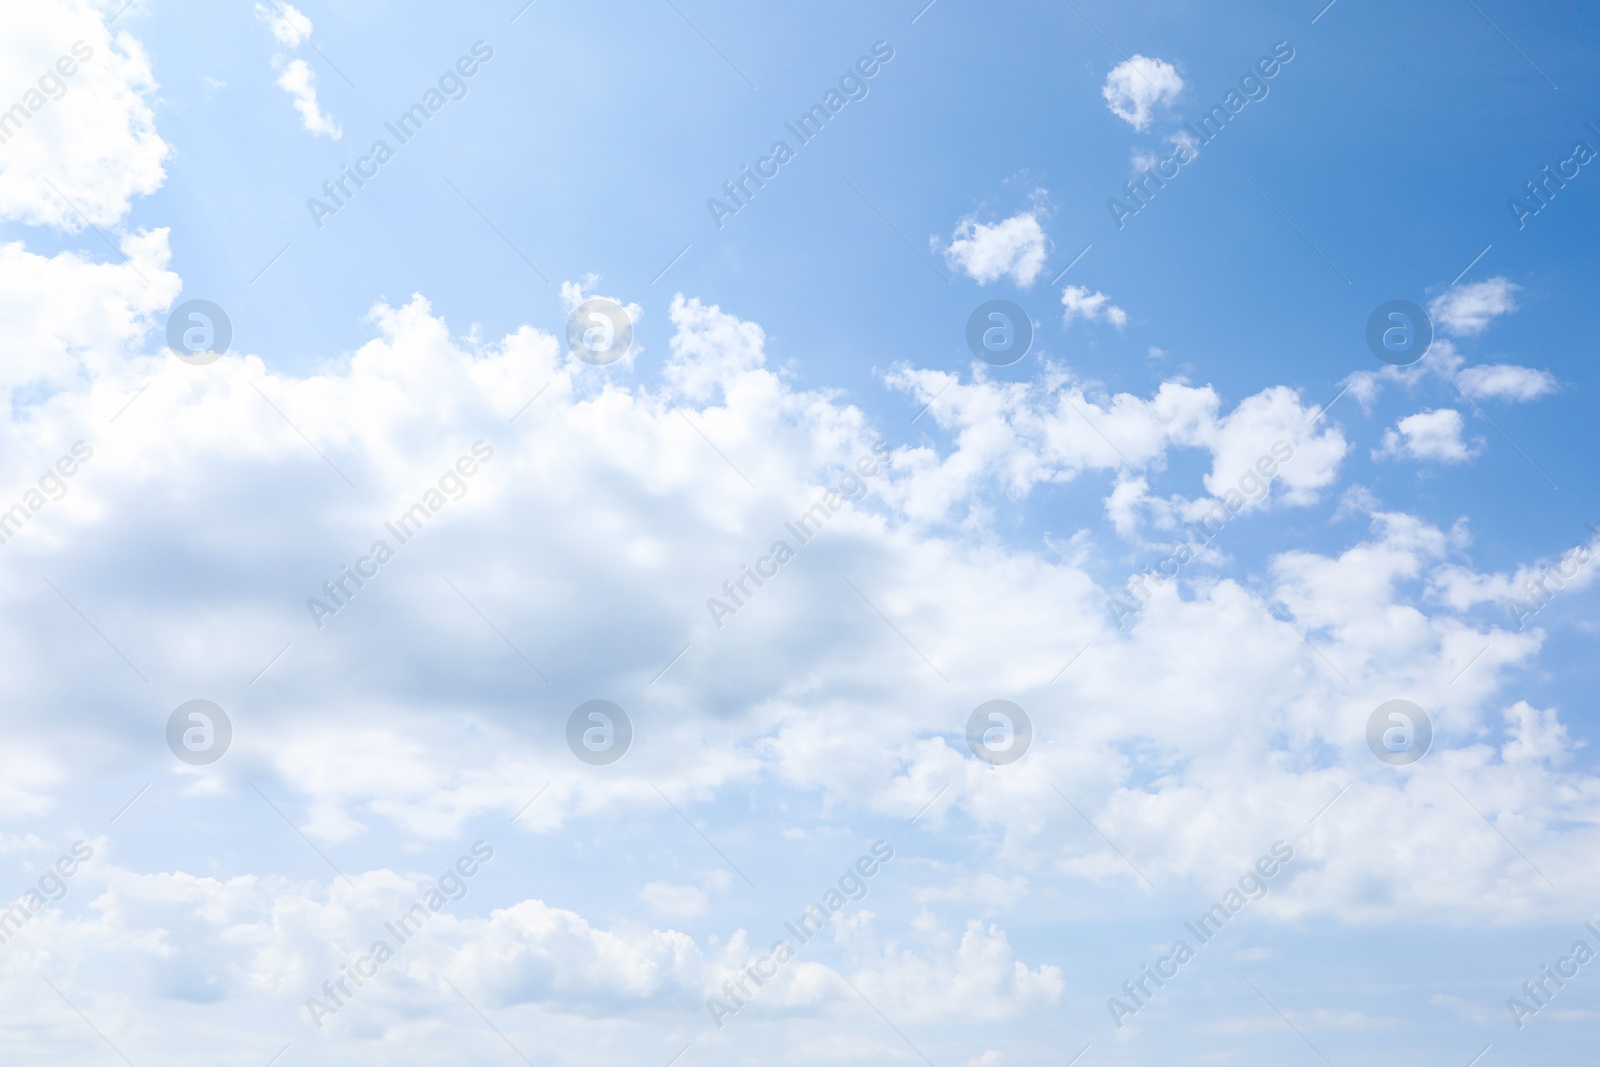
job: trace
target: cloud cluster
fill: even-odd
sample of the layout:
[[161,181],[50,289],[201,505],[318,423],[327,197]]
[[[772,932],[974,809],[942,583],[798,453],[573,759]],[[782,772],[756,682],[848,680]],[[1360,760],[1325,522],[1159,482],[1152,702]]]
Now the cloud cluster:
[[[283,66],[275,84],[289,94],[307,132],[335,140],[342,139],[342,126],[333,116],[324,111],[318,99],[315,74],[306,60],[298,58],[286,61],[282,56],[274,56],[274,63]],[[313,29],[312,21],[294,6],[273,0],[272,7],[258,2],[255,8],[256,16],[267,24],[276,42],[294,49],[308,42]]]

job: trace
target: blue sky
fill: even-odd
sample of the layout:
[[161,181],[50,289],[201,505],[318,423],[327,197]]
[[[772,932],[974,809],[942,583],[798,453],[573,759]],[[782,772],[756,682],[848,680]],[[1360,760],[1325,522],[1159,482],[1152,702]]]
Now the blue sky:
[[[455,8],[52,0],[21,15],[0,49],[0,111],[19,103],[26,122],[0,146],[1,393],[0,572],[8,686],[0,832],[16,933],[0,918],[0,980],[15,1008],[0,1045],[17,1062],[758,1064],[1531,1063],[1578,1055],[1600,1012],[1594,896],[1600,793],[1592,656],[1599,507],[1590,460],[1596,166],[1587,159],[1521,224],[1508,203],[1583,143],[1600,153],[1592,15],[1575,5],[1303,3],[823,4],[769,12],[721,2],[473,4]],[[1021,305],[1035,333],[1026,358],[995,367],[967,349],[968,316],[992,299]],[[1435,341],[1418,363],[1390,367],[1367,346],[1368,317],[1394,299],[1425,308]],[[625,708],[634,738],[621,760],[594,766],[567,745],[568,717],[593,698]],[[1021,759],[991,766],[968,744],[968,715],[994,698],[1020,704],[1034,731]],[[1428,716],[1432,748],[1399,767],[1373,757],[1368,717],[1397,698]],[[598,298],[634,324],[630,351],[600,366],[569,345],[568,316]],[[169,749],[168,717],[196,698],[221,707],[233,739],[209,764]],[[195,299],[221,307],[233,338],[218,359],[185,362],[166,339]],[[794,155],[721,226],[707,202],[784,140]],[[307,204],[383,139],[395,153],[321,225]],[[803,946],[787,928],[876,849],[875,871]],[[1193,153],[1122,227],[1107,202],[1160,164]],[[1159,991],[1125,989],[1181,939],[1196,952]],[[449,903],[427,894],[473,846],[492,850]],[[326,988],[383,940],[399,950],[361,986]],[[807,144],[787,128],[834,89],[842,106]],[[434,91],[437,108],[404,145],[386,126]],[[783,938],[795,948],[759,987],[733,985]],[[402,947],[385,926],[422,901],[426,928]],[[1231,117],[1196,151],[1183,131],[1218,105]],[[1185,927],[1220,902],[1228,922],[1206,945]],[[79,41],[91,55],[51,87],[41,80]],[[425,521],[404,543],[387,526],[418,505]],[[1293,852],[1271,876],[1246,876],[1274,848]]]

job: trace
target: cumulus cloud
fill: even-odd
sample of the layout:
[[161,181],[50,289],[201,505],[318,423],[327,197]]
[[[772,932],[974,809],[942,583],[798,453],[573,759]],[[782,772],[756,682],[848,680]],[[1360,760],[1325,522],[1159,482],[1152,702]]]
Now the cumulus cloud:
[[1435,460],[1448,463],[1463,462],[1479,454],[1482,449],[1482,441],[1472,444],[1463,440],[1463,418],[1457,410],[1446,408],[1422,412],[1400,419],[1395,427],[1386,431],[1379,447],[1374,453],[1375,457]]
[[1173,104],[1185,85],[1174,66],[1164,61],[1137,54],[1112,69],[1102,89],[1102,95],[1111,111],[1139,131],[1147,129],[1151,122],[1154,106]]
[[962,220],[957,226],[945,257],[950,266],[984,285],[1009,276],[1014,283],[1024,288],[1030,287],[1042,271],[1047,253],[1047,240],[1037,214],[1029,212],[1016,215],[997,223],[984,224],[971,217]]
[[1062,292],[1061,301],[1065,309],[1064,323],[1069,325],[1076,319],[1092,322],[1097,321],[1107,322],[1120,329],[1126,324],[1127,316],[1124,310],[1111,303],[1109,296],[1101,292],[1092,292],[1086,287],[1068,285]]
[[[294,798],[295,824],[324,849],[353,849],[383,828],[421,842],[452,838],[478,817],[504,823],[550,782],[515,830],[550,842],[562,826],[666,817],[660,796],[709,798],[752,786],[816,794],[851,811],[911,820],[932,834],[969,820],[987,845],[939,870],[907,864],[872,889],[885,908],[902,893],[940,911],[923,922],[840,919],[833,958],[807,957],[764,991],[740,1026],[860,1011],[843,976],[892,1016],[932,1026],[955,1009],[1003,1020],[1065,996],[1062,962],[1012,948],[1003,922],[972,914],[1045,884],[1126,895],[1144,884],[1095,834],[1069,833],[1058,786],[1158,885],[1227,885],[1238,877],[1239,841],[1292,837],[1300,859],[1260,909],[1268,923],[1321,914],[1356,923],[1429,915],[1513,924],[1574,906],[1592,871],[1600,781],[1573,768],[1560,710],[1503,693],[1540,647],[1532,636],[1468,621],[1427,591],[1465,566],[1460,540],[1409,515],[1375,513],[1370,532],[1331,552],[1286,547],[1249,584],[1220,566],[1162,589],[1124,632],[1105,615],[1106,592],[1081,554],[1000,542],[981,507],[942,525],[954,503],[1165,463],[1181,448],[1212,457],[1199,488],[1216,492],[1279,437],[1295,444],[1282,492],[1323,493],[1348,446],[1327,418],[1280,386],[1225,408],[1213,390],[1167,382],[1148,397],[1100,394],[1051,367],[1040,383],[952,382],[946,371],[899,368],[889,381],[913,394],[952,443],[893,446],[862,501],[842,505],[823,532],[718,628],[703,605],[880,440],[864,414],[832,394],[800,390],[768,367],[762,330],[719,307],[679,296],[666,308],[670,352],[660,381],[632,382],[567,359],[556,337],[527,326],[494,340],[461,337],[421,298],[373,309],[370,341],[311,376],[282,375],[248,352],[196,369],[152,348],[112,301],[84,304],[80,364],[96,366],[7,425],[11,452],[48,457],[79,434],[96,434],[147,383],[65,497],[2,547],[0,637],[15,651],[10,750],[42,772],[17,781],[31,816],[149,747],[149,724],[122,714],[116,695],[136,679],[112,650],[74,638],[84,625],[35,574],[46,573],[148,677],[248,680],[289,643],[291,647],[249,694],[249,747],[218,766],[207,804],[260,804],[245,778]],[[670,922],[665,930],[526,893],[436,925],[337,1025],[341,1034],[437,1018],[447,977],[475,1003],[546,1031],[655,1010],[695,1018],[722,983],[782,932],[687,931],[712,918],[689,882],[645,874],[624,894]],[[243,877],[130,869],[75,938],[64,913],[29,935],[30,957],[55,975],[139,974],[153,997],[240,1004],[304,998],[399,912],[416,879],[381,869],[316,886],[289,882],[269,868]],[[1376,774],[1359,723],[1397,691],[1436,714],[1438,769],[1492,816],[1518,818],[1518,839],[1567,894],[1531,895],[1492,829],[1434,779]],[[477,437],[495,448],[469,485],[318,631],[303,604]],[[641,711],[640,746],[602,776],[570,758],[559,722],[597,680]],[[997,688],[1033,712],[1038,750],[1000,776],[948,739]],[[70,707],[98,741],[86,749],[30,709]],[[190,493],[231,502],[202,525],[169,503]],[[287,414],[360,489],[352,491],[283,419]],[[144,575],[236,574],[151,588]],[[1307,820],[1355,779],[1336,807],[1310,828]],[[95,669],[62,670],[61,647]],[[842,572],[869,601],[839,596]],[[438,758],[469,744],[476,761]]]
[[1516,309],[1514,294],[1521,288],[1502,276],[1477,283],[1454,287],[1430,301],[1429,308],[1433,319],[1441,331],[1459,337],[1473,336],[1483,332],[1494,319]]

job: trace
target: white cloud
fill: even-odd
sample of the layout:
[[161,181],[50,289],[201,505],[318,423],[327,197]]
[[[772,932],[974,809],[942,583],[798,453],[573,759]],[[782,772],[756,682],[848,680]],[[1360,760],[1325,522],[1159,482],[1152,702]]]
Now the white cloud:
[[1138,130],[1146,130],[1151,122],[1153,106],[1172,104],[1185,85],[1174,66],[1164,61],[1136,54],[1111,70],[1102,89],[1102,95],[1111,111]]
[[[125,33],[113,40],[102,21],[102,6],[83,0],[63,0],[57,3],[16,5],[7,12],[7,31],[0,35],[0,68],[13,73],[0,108],[9,121],[0,125],[0,135],[8,135],[0,149],[0,218],[77,232],[89,225],[116,226],[128,212],[133,198],[153,193],[164,180],[163,162],[169,149],[156,132],[149,101],[156,89],[147,57],[137,41]],[[62,77],[56,64],[65,58],[73,74]]]
[[286,3],[280,3],[275,1],[271,6],[259,2],[255,7],[256,16],[267,23],[275,39],[281,44],[296,47],[308,40],[313,29],[312,21],[294,6]]
[[1042,271],[1047,253],[1047,241],[1038,217],[1034,212],[1018,214],[995,224],[983,224],[970,217],[962,220],[957,226],[945,257],[951,267],[985,285],[1008,275],[1014,283],[1024,288],[1031,286]]
[[342,129],[337,120],[322,111],[317,100],[314,74],[305,60],[295,58],[285,66],[276,83],[293,97],[294,106],[301,116],[304,128],[315,135],[326,136],[335,140],[342,139]]
[[140,343],[179,293],[180,279],[169,271],[168,230],[123,235],[118,247],[127,260],[99,263],[71,251],[48,257],[28,252],[21,242],[0,244],[0,329],[8,339],[7,359],[0,360],[0,401],[8,401],[13,392],[28,386],[35,390],[85,389],[98,379],[109,385],[122,370],[125,351]]
[[1556,389],[1557,383],[1553,375],[1545,371],[1516,365],[1496,364],[1469,367],[1457,374],[1455,381],[1465,394],[1474,399],[1498,399],[1514,401],[1529,401],[1551,393]]
[[1069,325],[1075,319],[1107,322],[1120,329],[1126,324],[1127,316],[1124,310],[1110,303],[1110,298],[1102,292],[1091,292],[1088,288],[1069,285],[1062,292],[1061,301],[1065,309],[1064,322]]
[[[1203,488],[1220,493],[1238,481],[1280,438],[1295,450],[1295,458],[1277,473],[1275,487],[1290,503],[1309,503],[1332,481],[1348,445],[1329,423],[1313,424],[1316,412],[1304,406],[1291,390],[1276,386],[1244,401],[1229,415],[1219,415],[1220,399],[1214,390],[1167,382],[1149,400],[1124,393],[1096,400],[1059,368],[1052,366],[1046,375],[1032,384],[994,382],[980,376],[963,384],[946,372],[897,368],[886,377],[889,385],[911,392],[917,405],[930,404],[927,417],[954,436],[955,449],[943,457],[928,449],[905,450],[895,463],[901,480],[882,489],[911,520],[940,523],[958,516],[964,506],[975,516],[991,493],[1019,499],[1038,484],[1070,481],[1087,471],[1116,472],[1131,464],[1135,469],[1160,468],[1173,448],[1195,448],[1210,451],[1214,461]],[[1144,500],[1136,482],[1122,485],[1107,505],[1126,524]]]
[[1374,457],[1434,460],[1449,463],[1466,461],[1482,451],[1482,442],[1469,445],[1462,436],[1464,426],[1462,416],[1454,409],[1446,408],[1422,412],[1400,419],[1395,427],[1386,431],[1379,448],[1374,452]]
[[[1019,849],[1053,822],[1052,775],[1153,878],[1221,877],[1240,835],[1272,840],[1286,804],[1313,814],[1369,757],[1349,723],[1398,690],[1438,710],[1442,738],[1489,737],[1505,673],[1538,649],[1526,635],[1481,630],[1406,593],[1444,568],[1452,539],[1407,516],[1376,516],[1377,535],[1333,556],[1297,549],[1276,557],[1264,591],[1319,645],[1315,651],[1241,582],[1216,574],[1161,593],[1122,634],[1106,618],[1105,593],[1077,559],[996,542],[980,508],[961,527],[930,528],[953,502],[1161,461],[1175,447],[1211,450],[1216,477],[1290,429],[1321,477],[1346,447],[1327,422],[1280,386],[1223,413],[1214,391],[1167,382],[1150,398],[1092,396],[1053,369],[1041,383],[952,382],[942,371],[903,369],[890,377],[922,402],[947,385],[928,417],[955,434],[949,448],[900,447],[864,502],[836,514],[825,533],[719,631],[703,603],[876,440],[860,412],[825,394],[797,391],[766,366],[761,330],[712,306],[679,298],[668,310],[672,340],[666,383],[638,387],[567,360],[557,339],[529,328],[465,347],[421,300],[374,311],[374,337],[347,360],[305,379],[274,374],[252,355],[230,355],[199,372],[166,355],[97,354],[99,372],[43,401],[9,429],[13,453],[48,456],[85,427],[101,427],[148,381],[66,498],[3,547],[15,565],[0,574],[0,638],[17,651],[11,687],[22,707],[74,706],[99,745],[67,754],[42,718],[11,716],[11,744],[69,775],[28,791],[72,790],[146,743],[143,730],[112,709],[126,666],[101,645],[74,647],[96,670],[63,670],[53,649],[78,621],[34,575],[45,572],[68,595],[92,588],[95,624],[152,677],[203,675],[249,679],[292,638],[295,645],[267,678],[278,711],[252,724],[254,773],[304,800],[306,834],[331,844],[389,825],[432,840],[489,811],[505,819],[528,803],[529,781],[553,783],[518,824],[544,834],[574,819],[660,809],[660,796],[702,795],[763,777],[908,819],[952,782],[922,821],[937,826],[952,806]],[[1306,855],[1338,875],[1339,894],[1313,879],[1273,896],[1285,909],[1354,915],[1447,909],[1508,919],[1552,906],[1496,891],[1515,856],[1425,847],[1367,862],[1365,850],[1317,838]],[[509,652],[467,607],[439,595],[444,574],[543,670],[644,688],[688,641],[695,647],[652,687],[652,742],[599,778],[571,759],[559,738],[529,735],[523,696],[475,683],[504,669]],[[1498,809],[1528,802],[1528,841],[1554,857],[1556,883],[1581,885],[1583,791],[1555,789],[1554,732],[1507,724],[1504,761],[1439,744],[1461,787]],[[459,449],[490,426],[497,457],[421,536],[319,633],[302,603]],[[999,777],[950,746],[919,709],[972,707],[998,687],[1034,709],[1041,753]],[[1378,833],[1388,803],[1406,809],[1412,844],[1459,839],[1478,817],[1384,778],[1340,801],[1340,835]],[[249,558],[248,589],[152,594],[139,575],[225,565]],[[1120,859],[1086,837],[1044,876],[1120,886],[1128,873]],[[960,691],[954,692],[878,616],[807,577],[816,567],[850,576]],[[256,484],[261,493],[198,527],[168,501]],[[679,950],[664,940],[617,973],[620,988],[656,989]],[[610,641],[620,604],[655,641],[620,668]],[[1069,725],[1042,697],[1061,663],[1094,645],[1059,683],[1074,709]],[[356,497],[256,391],[259,387],[361,488]],[[461,743],[466,728],[493,760],[473,767],[430,757]],[[412,682],[437,672],[453,681],[446,716]],[[80,313],[119,347],[106,307],[89,302]],[[535,908],[517,929],[578,929]],[[796,662],[807,664],[804,693],[772,680]],[[1155,785],[1124,744],[1168,768]],[[1095,712],[1131,701],[1151,711],[1135,718]],[[201,609],[213,639],[197,651],[191,632]],[[1005,880],[1021,872],[1002,856],[981,864]],[[1494,636],[1492,647],[1459,682],[1447,684]],[[287,507],[293,493],[296,524],[266,521]]]
[[1514,294],[1521,288],[1504,277],[1497,277],[1481,282],[1452,288],[1430,301],[1429,308],[1433,320],[1441,331],[1459,337],[1474,336],[1484,331],[1493,319],[1516,309]]
[[1452,383],[1472,399],[1496,399],[1510,401],[1531,401],[1555,391],[1558,385],[1556,378],[1547,371],[1510,364],[1477,365],[1469,367],[1450,339],[1441,337],[1436,339],[1422,360],[1407,367],[1385,366],[1377,370],[1359,371],[1345,378],[1351,397],[1369,411],[1387,383],[1396,383],[1411,391],[1428,381]]
[[[307,132],[337,140],[342,139],[342,128],[337,119],[323,110],[318,100],[315,74],[304,59],[293,59],[285,63],[283,57],[275,56],[274,64],[284,66],[275,84],[289,94]],[[274,1],[272,5],[257,3],[255,9],[256,17],[267,24],[274,38],[279,44],[294,48],[308,42],[313,29],[312,21],[294,6]]]

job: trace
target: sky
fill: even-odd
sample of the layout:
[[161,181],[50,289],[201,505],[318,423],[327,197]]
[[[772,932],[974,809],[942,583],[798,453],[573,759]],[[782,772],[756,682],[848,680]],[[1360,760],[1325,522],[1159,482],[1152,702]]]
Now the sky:
[[956,0],[756,8],[713,0],[435,4],[51,0],[10,11],[0,65],[0,646],[6,686],[0,759],[0,1047],[7,1062],[250,1067],[350,1064],[925,1064],[929,1067],[1550,1063],[1582,1055],[1600,1018],[1600,718],[1594,707],[1600,507],[1591,436],[1600,114],[1595,15],[1579,5],[1484,0],[977,4]]

